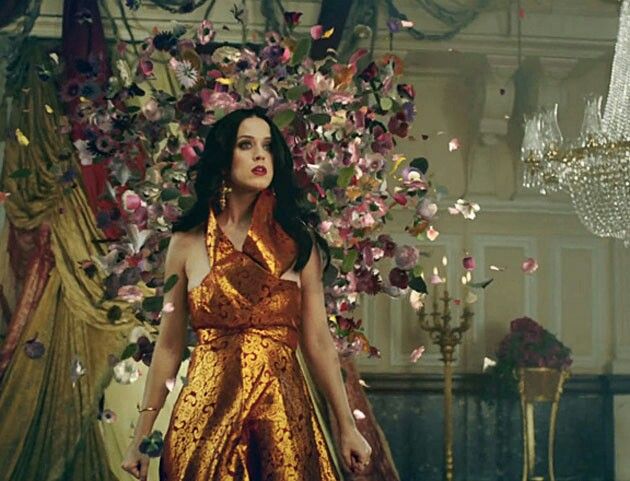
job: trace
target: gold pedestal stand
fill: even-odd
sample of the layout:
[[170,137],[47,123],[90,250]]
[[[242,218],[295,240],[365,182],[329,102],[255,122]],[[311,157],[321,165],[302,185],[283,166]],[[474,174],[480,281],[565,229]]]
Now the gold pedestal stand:
[[[470,328],[473,312],[469,310],[468,304],[462,302],[464,306],[459,326],[451,326],[452,315],[451,317],[450,302],[454,299],[451,299],[445,286],[442,298],[438,298],[437,286],[435,286],[433,297],[433,311],[427,316],[432,319],[428,320],[424,305],[419,312],[420,327],[428,333],[433,343],[439,346],[444,366],[444,453],[445,459],[444,480],[452,481],[454,474],[453,441],[452,396],[452,365],[456,346],[462,342],[463,334]],[[439,311],[439,300],[443,305],[442,312]]]
[[[519,368],[518,373],[518,384],[521,403],[523,438],[523,468],[522,481],[555,481],[554,468],[554,448],[557,414],[564,383],[570,375],[568,371],[548,368]],[[542,476],[535,476],[536,451],[535,446],[535,437],[534,404],[542,402],[552,402],[548,439],[548,476],[547,480]]]

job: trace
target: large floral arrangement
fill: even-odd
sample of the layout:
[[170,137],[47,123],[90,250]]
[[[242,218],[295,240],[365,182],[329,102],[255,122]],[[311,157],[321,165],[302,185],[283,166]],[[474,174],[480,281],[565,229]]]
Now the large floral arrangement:
[[[395,298],[409,293],[415,307],[426,290],[417,246],[396,244],[390,236],[380,232],[397,205],[413,211],[414,215],[406,230],[417,238],[434,240],[439,233],[432,225],[437,214],[436,193],[427,175],[428,163],[423,157],[409,161],[395,151],[398,141],[410,137],[410,127],[416,115],[414,86],[400,81],[404,62],[392,53],[370,62],[365,49],[357,51],[345,62],[332,51],[321,61],[308,57],[312,43],[330,34],[321,25],[310,28],[310,35],[281,37],[273,32],[267,34],[262,45],[235,46],[217,43],[214,24],[206,20],[190,35],[183,26],[155,33],[133,49],[122,41],[117,44],[112,75],[105,75],[98,61],[84,63],[79,73],[61,87],[61,97],[72,106],[69,122],[82,165],[104,164],[108,173],[107,195],[98,201],[97,223],[109,239],[109,255],[84,261],[85,270],[102,269],[108,274],[104,288],[105,298],[121,297],[134,305],[137,317],[152,326],[173,307],[163,303],[163,294],[175,284],[176,278],[163,279],[163,267],[171,223],[194,202],[188,171],[199,159],[207,129],[219,118],[234,109],[256,105],[264,107],[283,132],[292,152],[297,178],[322,217],[317,228],[332,247],[332,266],[326,274],[326,306],[331,330],[340,352],[348,355],[364,352],[373,357],[380,354],[364,335],[360,320],[351,316],[362,292],[372,295],[383,292]],[[123,358],[135,353],[135,358],[150,361],[151,345],[145,336],[135,336]],[[448,211],[473,219],[479,206],[460,200]],[[163,75],[172,83],[169,93],[152,86]],[[286,11],[285,19],[291,33],[301,14]],[[393,262],[387,276],[381,273],[376,263],[387,258]],[[109,312],[111,323],[120,319],[120,309]]]
[[569,369],[572,363],[571,350],[546,329],[529,317],[521,317],[513,320],[510,325],[510,331],[501,341],[496,353],[497,361],[493,369],[495,377],[507,383],[510,390],[516,385],[515,371],[520,368],[532,368],[541,367],[564,370]]

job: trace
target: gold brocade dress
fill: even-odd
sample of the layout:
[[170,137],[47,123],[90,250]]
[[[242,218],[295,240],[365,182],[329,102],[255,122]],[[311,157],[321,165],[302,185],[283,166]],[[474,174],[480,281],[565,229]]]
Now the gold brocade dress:
[[275,196],[269,188],[259,194],[255,202],[251,226],[241,251],[237,250],[218,225],[212,209],[209,215],[206,240],[211,270],[201,284],[190,291],[188,297],[191,322],[199,341],[192,354],[188,371],[188,382],[177,399],[164,441],[164,448],[160,464],[160,479],[171,481],[290,481],[337,481],[338,477],[296,357],[301,317],[301,290],[296,282],[279,277],[293,265],[297,251],[296,244],[273,218]]

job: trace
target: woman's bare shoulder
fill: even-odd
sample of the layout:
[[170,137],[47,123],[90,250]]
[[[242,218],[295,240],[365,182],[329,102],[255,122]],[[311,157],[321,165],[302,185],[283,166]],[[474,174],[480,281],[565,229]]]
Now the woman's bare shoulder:
[[203,238],[203,232],[199,229],[195,229],[188,231],[184,232],[180,231],[172,234],[169,244],[169,251],[179,253],[185,255],[191,247],[198,243],[201,238]]

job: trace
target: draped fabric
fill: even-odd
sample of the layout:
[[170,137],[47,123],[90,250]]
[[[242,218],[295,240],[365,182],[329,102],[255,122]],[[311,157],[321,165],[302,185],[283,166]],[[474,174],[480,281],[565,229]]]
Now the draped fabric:
[[[44,259],[44,268],[34,265],[36,280],[26,279],[20,298],[28,294],[27,289],[42,290],[37,304],[17,301],[8,333],[18,339],[0,386],[0,480],[115,480],[105,461],[105,453],[97,419],[99,399],[111,376],[108,355],[119,353],[125,345],[126,335],[133,323],[129,309],[120,303],[123,315],[120,321],[108,322],[107,311],[116,303],[102,300],[102,273],[89,277],[81,268],[80,262],[105,253],[101,245],[93,241],[104,238],[97,227],[81,187],[63,189],[56,169],[72,150],[70,142],[56,131],[60,109],[53,84],[40,82],[35,71],[45,54],[35,41],[27,43],[22,59],[27,73],[22,95],[15,98],[9,125],[11,133],[19,129],[29,141],[28,145],[20,144],[14,135],[7,140],[1,190],[12,193],[6,204],[7,220],[17,229],[39,231],[42,247],[46,246],[45,237],[49,235],[50,259]],[[46,348],[43,357],[31,359],[24,348],[26,341],[36,339]],[[1,263],[0,279],[7,278],[7,263]],[[20,320],[20,333],[12,334],[13,322]],[[77,169],[76,161],[70,153],[72,167]],[[25,177],[11,175],[17,172],[27,173]],[[45,105],[52,107],[52,113],[47,113]],[[50,265],[45,279],[41,274]]]

